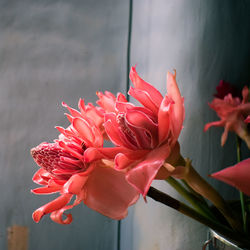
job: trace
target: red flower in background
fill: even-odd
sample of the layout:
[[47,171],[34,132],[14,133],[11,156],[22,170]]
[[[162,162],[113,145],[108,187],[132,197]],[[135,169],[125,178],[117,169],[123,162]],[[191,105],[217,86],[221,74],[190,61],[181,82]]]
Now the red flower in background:
[[131,67],[130,78],[134,86],[130,88],[129,93],[144,106],[137,106],[127,101],[125,97],[121,94],[116,97],[107,91],[105,94],[98,93],[99,99],[98,104],[106,111],[104,125],[106,132],[110,139],[116,146],[115,148],[108,148],[98,149],[98,154],[96,149],[90,148],[85,152],[85,159],[90,162],[97,159],[104,158],[115,158],[116,169],[125,172],[127,181],[145,196],[154,178],[166,178],[170,174],[164,167],[161,169],[166,159],[171,157],[171,161],[176,161],[180,158],[179,145],[177,141],[182,128],[184,117],[184,103],[176,82],[175,75],[168,73],[167,80],[167,90],[168,94],[163,97],[158,90],[138,76],[135,67]]
[[245,120],[250,113],[249,92],[248,86],[245,86],[242,91],[242,100],[238,97],[233,97],[231,93],[227,94],[223,99],[215,98],[213,100],[209,105],[213,110],[215,110],[220,119],[221,120],[209,123],[207,123],[204,128],[204,131],[207,131],[210,127],[215,126],[224,127],[224,131],[221,138],[221,145],[223,146],[225,143],[228,135],[228,131],[232,131],[236,133],[241,139],[245,140],[245,141],[250,149],[250,135]]
[[[84,152],[89,147],[96,147],[98,148],[103,146],[102,125],[102,121],[103,117],[100,108],[95,109],[94,106],[85,107],[83,100],[80,100],[79,105],[80,112],[71,108],[64,104],[72,115],[66,114],[71,124],[67,129],[60,127],[56,127],[61,133],[58,140],[53,143],[42,143],[31,150],[31,154],[36,162],[40,167],[33,177],[33,181],[38,184],[44,186],[33,190],[34,194],[42,194],[61,193],[58,198],[39,208],[33,214],[33,218],[37,223],[46,214],[51,214],[51,219],[58,223],[65,224],[71,223],[72,219],[71,214],[67,214],[65,219],[62,218],[65,211],[83,202],[89,207],[113,219],[123,219],[127,214],[127,207],[135,203],[139,196],[137,191],[129,185],[125,179],[125,174],[114,169],[112,162],[97,161],[92,163],[86,163],[84,159]],[[76,196],[75,202],[69,204],[75,194]]]
[[237,88],[233,86],[229,83],[222,80],[218,83],[220,84],[216,87],[217,93],[213,95],[217,98],[222,99],[229,94],[231,94],[233,98],[234,97],[239,97],[241,99],[242,97],[240,92]]

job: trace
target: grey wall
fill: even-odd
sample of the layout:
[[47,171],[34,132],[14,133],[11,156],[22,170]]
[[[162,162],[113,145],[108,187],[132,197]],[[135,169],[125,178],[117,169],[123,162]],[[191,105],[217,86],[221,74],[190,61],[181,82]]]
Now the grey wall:
[[93,250],[98,249],[116,249],[117,229],[117,222],[107,218],[81,205],[72,210],[75,221],[67,227],[50,222],[49,216],[44,217],[39,224],[33,222],[31,216],[33,211],[53,198],[48,196],[37,196],[30,193],[31,188],[37,187],[31,180],[33,175],[38,168],[30,156],[29,149],[43,141],[51,141],[59,135],[54,125],[68,126],[64,114],[65,110],[61,105],[62,100],[76,108],[79,97],[84,97],[87,102],[96,100],[95,91],[109,89],[117,93],[125,84],[125,66],[127,23],[128,4],[123,1],[110,0],[102,1],[4,1],[0,0],[0,114],[1,118],[0,129],[0,249],[6,249],[6,228],[14,224],[24,225],[30,228],[30,250],[79,249]]
[[[196,169],[207,179],[207,175],[217,170],[235,163],[236,159],[236,152],[233,144],[235,137],[231,134],[224,148],[220,148],[220,137],[223,130],[219,128],[212,128],[208,133],[202,133],[205,123],[217,119],[216,114],[208,107],[207,103],[212,100],[212,96],[218,83],[222,78],[240,87],[250,82],[250,48],[249,44],[250,36],[250,1],[208,0],[188,0],[168,1],[136,0],[134,4],[134,14],[132,40],[132,64],[138,63],[137,70],[144,79],[153,84],[165,93],[166,70],[177,69],[177,79],[182,94],[185,98],[186,117],[180,139],[182,156],[191,158]],[[149,199],[146,205],[142,199],[133,209],[133,213],[122,222],[122,250],[130,249],[135,250],[192,250],[201,249],[203,242],[206,238],[207,228]],[[225,198],[238,197],[236,192],[225,184],[209,180],[223,193]],[[167,184],[155,181],[154,186],[171,194],[175,197],[179,197]]]
[[[72,212],[75,220],[68,226],[58,225],[45,218],[37,225],[31,219],[32,211],[53,198],[51,197],[40,197],[30,194],[29,190],[35,187],[31,179],[37,168],[30,156],[29,149],[43,141],[50,141],[59,134],[53,127],[57,125],[66,126],[65,110],[59,105],[62,100],[75,107],[79,97],[85,97],[87,102],[96,100],[95,91],[108,89],[114,92],[125,89],[126,45],[128,9],[128,1],[117,0],[95,1],[6,1],[0,0],[0,142],[0,249],[6,249],[6,228],[14,224],[27,225],[30,229],[30,249],[62,249],[109,250],[116,249],[117,223],[83,206],[76,207]],[[207,106],[220,79],[228,80],[235,84],[244,83],[250,80],[250,49],[249,44],[250,2],[242,0],[177,0],[134,0],[133,30],[132,37],[132,64],[138,63],[137,69],[142,77],[165,93],[165,83],[166,71],[176,68],[178,82],[182,93],[185,97],[186,117],[180,140],[183,156],[192,158],[194,165],[205,177],[209,173],[233,163],[235,159],[235,151],[232,144],[234,137],[230,137],[224,148],[220,147],[221,129],[213,129],[205,134],[202,130],[205,123],[216,119],[216,115]],[[200,249],[206,235],[207,228],[149,199],[147,205],[141,199],[130,211],[128,218],[122,221],[121,250],[179,250]],[[209,180],[224,192],[226,198],[232,198],[232,189],[221,183]],[[178,196],[167,184],[154,182],[154,185],[178,198]]]

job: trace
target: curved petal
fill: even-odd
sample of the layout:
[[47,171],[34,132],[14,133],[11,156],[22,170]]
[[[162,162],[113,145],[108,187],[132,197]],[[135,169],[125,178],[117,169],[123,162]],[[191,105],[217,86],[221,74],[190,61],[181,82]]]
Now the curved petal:
[[122,147],[103,148],[95,148],[91,147],[91,148],[86,149],[84,153],[84,161],[88,163],[96,160],[107,159],[114,159],[115,155],[122,152],[126,152],[127,150],[126,148]]
[[136,67],[134,66],[135,67],[131,67],[130,75],[130,79],[137,90],[138,89],[142,90],[146,92],[150,95],[151,100],[159,107],[161,102],[163,98],[160,92],[150,84],[146,82],[142,79],[139,76],[136,71]]
[[94,210],[100,213],[113,219],[122,219],[127,216],[127,211],[128,207],[136,202],[139,197],[139,195],[137,191],[127,183],[124,173],[123,173],[112,168],[103,166],[99,166],[93,171],[85,185],[87,190],[86,197],[83,202],[89,207]]
[[213,126],[222,127],[225,125],[225,121],[220,120],[220,121],[211,122],[206,124],[204,127],[204,132],[206,132],[209,128]]
[[215,178],[228,184],[235,187],[249,196],[250,196],[250,158],[244,160],[239,163],[235,165],[222,170],[218,172],[212,174],[211,177]]
[[[151,139],[151,147],[153,147],[157,145],[158,143],[158,125],[153,122],[146,114],[140,111],[134,110],[135,109],[131,109],[127,111],[125,118],[128,124],[138,129],[138,130],[142,130],[142,129],[147,131],[148,135],[150,135]],[[146,137],[146,134],[143,135]],[[135,130],[134,130],[135,132],[137,131]]]
[[32,215],[33,219],[35,222],[39,222],[44,215],[60,209],[62,208],[69,203],[72,197],[72,195],[68,194],[64,194],[54,200],[48,203],[34,211]]
[[137,161],[132,160],[125,156],[127,155],[120,153],[116,155],[115,160],[115,169],[120,170],[126,169],[127,168],[132,166],[130,165],[132,165]]
[[242,89],[242,96],[243,98],[242,103],[247,103],[249,100],[249,88],[247,86],[243,86],[245,87]]
[[62,106],[67,108],[72,116],[75,117],[82,117],[81,113],[78,111],[70,107],[64,102],[62,102]]
[[126,177],[127,181],[134,187],[145,197],[151,184],[157,173],[170,153],[170,149],[169,145],[166,144],[161,147],[151,151],[147,156],[145,160],[141,162],[136,166],[134,168],[127,172]]
[[32,193],[37,194],[50,194],[58,192],[61,190],[61,187],[41,187],[39,188],[38,188],[31,190]]
[[149,109],[155,114],[157,114],[159,109],[160,105],[158,107],[157,103],[152,100],[150,94],[145,91],[141,90],[142,89],[137,89],[130,87],[129,92],[128,90],[129,95],[133,96],[136,100],[137,100],[144,106]]
[[105,91],[104,95],[102,92],[96,92],[97,95],[99,99],[96,103],[100,106],[107,112],[114,112],[115,110],[114,111],[115,107],[115,104],[116,98],[111,92]]
[[172,73],[168,72],[167,77],[167,91],[168,97],[172,99],[174,102],[173,109],[173,113],[171,116],[171,121],[172,119],[174,137],[177,139],[181,131],[183,124],[185,114],[184,105],[184,100],[181,96],[176,80],[176,73],[173,75]]
[[172,112],[171,107],[174,103],[172,99],[167,96],[165,96],[163,100],[159,109],[158,116],[158,130],[159,144],[160,144],[168,137],[170,130],[170,125]]
[[74,118],[72,123],[74,128],[76,129],[80,136],[86,143],[90,144],[94,141],[95,137],[90,126],[89,126],[88,122],[83,119],[79,118]]

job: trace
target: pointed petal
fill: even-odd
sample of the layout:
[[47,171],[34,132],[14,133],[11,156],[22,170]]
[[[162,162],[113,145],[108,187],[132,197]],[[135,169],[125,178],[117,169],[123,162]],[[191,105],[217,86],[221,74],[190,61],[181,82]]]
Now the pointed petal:
[[181,96],[176,80],[176,73],[173,75],[172,73],[168,72],[167,77],[167,91],[168,97],[172,99],[174,102],[173,109],[173,113],[171,116],[171,121],[172,119],[174,137],[178,139],[178,137],[181,131],[183,124],[185,114],[184,105],[184,100]]
[[96,103],[100,106],[107,112],[114,112],[116,98],[111,92],[105,91],[104,95],[102,92],[96,92],[97,95],[99,99]]
[[246,123],[250,123],[250,115],[248,115],[246,119],[243,121]]
[[139,76],[136,71],[136,67],[134,66],[135,67],[131,67],[130,75],[130,79],[135,87],[137,89],[138,89],[142,90],[146,92],[150,95],[150,99],[155,103],[157,107],[159,107],[161,102],[163,98],[160,92],[150,84],[146,82],[142,79]]
[[58,187],[41,187],[39,188],[38,188],[31,190],[32,193],[37,194],[50,194],[58,192],[62,189]]
[[204,127],[204,132],[206,132],[210,127],[214,126],[219,127],[223,127],[225,124],[225,122],[221,120],[219,121],[211,122],[206,124]]
[[147,92],[140,89],[138,89],[130,87],[129,91],[128,93],[141,103],[143,106],[149,109],[155,114],[157,114],[160,106],[160,103],[158,107],[157,103],[152,100],[150,94]]
[[235,187],[249,196],[250,196],[250,158],[249,158],[245,160],[244,160],[237,164],[231,167],[229,167],[213,174],[210,176],[212,177],[228,184]]
[[242,89],[242,96],[243,98],[242,103],[247,103],[249,100],[249,88],[247,86],[243,86],[245,87]]
[[168,137],[170,130],[170,125],[171,119],[170,119],[172,111],[171,109],[171,105],[175,104],[174,103],[172,99],[167,96],[165,96],[161,104],[158,114],[158,130],[159,144],[160,144]]
[[72,123],[74,128],[76,129],[79,134],[81,138],[89,144],[90,144],[94,141],[94,137],[95,138],[91,128],[87,122],[86,120],[79,118],[74,118]]
[[75,117],[81,117],[81,113],[78,111],[70,107],[64,102],[62,102],[62,106],[66,107],[69,111],[72,116]]

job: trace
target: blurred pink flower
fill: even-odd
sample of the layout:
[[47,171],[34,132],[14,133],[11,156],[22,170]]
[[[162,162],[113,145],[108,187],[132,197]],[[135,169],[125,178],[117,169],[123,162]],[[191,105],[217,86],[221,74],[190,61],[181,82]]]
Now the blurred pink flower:
[[176,82],[175,75],[168,73],[167,78],[167,90],[168,94],[163,97],[158,90],[138,76],[135,67],[131,67],[130,78],[134,86],[130,88],[129,93],[144,106],[137,106],[127,101],[123,95],[119,94],[116,97],[108,92],[104,94],[98,93],[99,99],[98,104],[106,110],[104,127],[110,140],[118,147],[98,149],[99,156],[95,149],[91,149],[86,150],[85,158],[88,162],[102,157],[110,158],[115,158],[116,169],[125,172],[127,181],[145,196],[154,178],[168,178],[169,172],[163,166],[165,160],[171,156],[171,161],[176,161],[180,158],[179,145],[177,141],[182,128],[184,117],[184,101],[181,96]]
[[234,187],[235,187],[246,194],[246,195],[250,196],[250,158],[247,159],[242,161],[235,165],[222,170],[211,175],[214,178],[224,182]]
[[[124,173],[114,170],[112,161],[98,161],[91,163],[84,162],[84,152],[89,147],[103,147],[103,137],[100,129],[102,125],[98,119],[101,117],[92,106],[89,110],[84,108],[83,100],[80,100],[79,105],[81,113],[64,104],[72,114],[67,116],[71,124],[67,129],[60,127],[56,127],[61,133],[58,140],[53,143],[42,143],[30,151],[35,161],[40,167],[33,177],[33,181],[42,186],[31,191],[36,194],[49,194],[59,192],[60,196],[54,200],[37,209],[33,214],[34,221],[39,222],[42,217],[46,214],[51,214],[51,219],[58,223],[65,224],[71,223],[72,219],[71,214],[67,214],[65,219],[62,218],[65,211],[79,204],[83,201],[87,206],[113,219],[123,219],[127,214],[127,207],[135,203],[139,196],[138,192],[127,183]],[[75,202],[69,204],[75,194],[76,196]]]
[[249,90],[247,86],[245,86],[242,91],[242,101],[237,97],[233,98],[231,92],[223,98],[225,99],[214,98],[212,102],[208,105],[215,111],[221,120],[205,124],[204,131],[206,131],[213,126],[217,126],[224,127],[224,131],[221,138],[221,145],[223,146],[225,143],[228,135],[228,131],[232,131],[236,133],[241,139],[245,140],[245,141],[250,149],[250,135],[248,130],[247,125],[244,121],[250,113],[250,103],[248,102],[249,98]]

